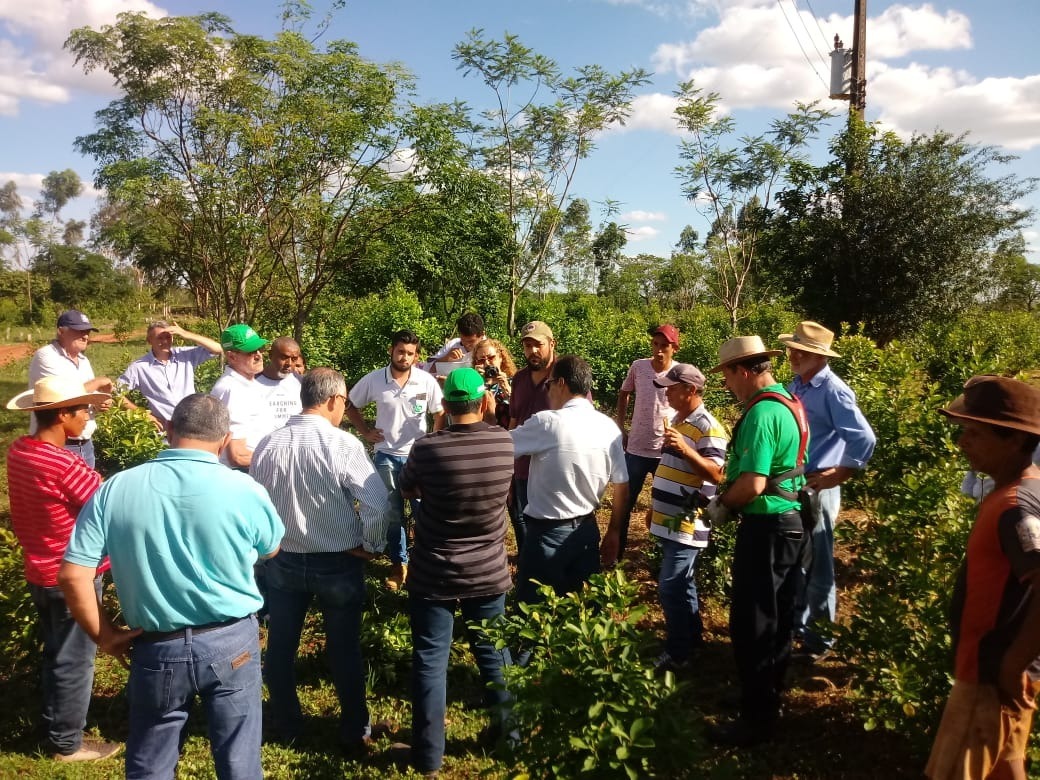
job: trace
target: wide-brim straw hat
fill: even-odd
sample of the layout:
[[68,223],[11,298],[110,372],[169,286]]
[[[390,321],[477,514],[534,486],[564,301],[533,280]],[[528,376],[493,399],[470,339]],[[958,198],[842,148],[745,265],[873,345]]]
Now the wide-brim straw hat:
[[8,410],[34,411],[91,404],[99,404],[110,399],[110,394],[99,392],[87,392],[81,382],[74,378],[62,376],[48,376],[37,381],[33,388],[17,395],[6,404]]
[[729,339],[720,346],[719,353],[719,364],[711,368],[709,372],[718,372],[725,366],[735,362],[740,362],[755,356],[769,357],[782,354],[781,350],[771,350],[766,348],[761,338],[757,336],[740,336]]
[[777,339],[788,347],[816,354],[833,357],[841,357],[839,353],[834,352],[831,348],[835,333],[820,324],[812,321],[802,321],[796,326],[793,334],[781,334]]
[[947,408],[939,410],[941,414],[955,420],[971,420],[1040,435],[1040,388],[1015,379],[992,375],[978,375],[965,382],[963,394],[957,397]]

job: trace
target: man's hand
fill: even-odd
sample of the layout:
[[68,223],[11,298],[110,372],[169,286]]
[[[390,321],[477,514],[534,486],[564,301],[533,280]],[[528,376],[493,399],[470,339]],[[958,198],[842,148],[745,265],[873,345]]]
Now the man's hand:
[[371,428],[363,434],[364,438],[370,443],[375,444],[384,441],[384,435],[382,429],[376,428]]
[[99,649],[104,653],[115,657],[124,668],[129,669],[130,652],[134,639],[143,633],[142,629],[116,628],[112,627],[103,631],[97,642]]
[[608,530],[603,537],[600,549],[601,563],[606,568],[613,567],[617,563],[620,546],[620,532]]
[[185,337],[185,331],[178,325],[174,323],[170,323],[166,329],[167,332],[173,336]]
[[346,553],[355,557],[368,561],[377,557],[377,554],[367,551],[363,546],[359,545],[357,547],[347,550]]
[[1002,663],[998,676],[998,693],[1003,704],[1024,710],[1037,708],[1035,697],[1039,686],[1033,682],[1027,673],[1005,659]]
[[810,473],[806,475],[806,482],[807,486],[817,491],[831,488],[840,485],[854,473],[852,469],[845,467],[834,467]]
[[664,430],[664,445],[681,453],[685,452],[686,444],[683,435],[679,431],[670,426]]
[[713,526],[724,523],[731,519],[732,514],[729,508],[722,504],[719,494],[711,497],[708,504],[702,511],[703,516],[708,520],[709,524]]
[[164,433],[166,429],[164,424],[153,414],[150,411],[148,414],[149,420],[155,427],[160,433]]

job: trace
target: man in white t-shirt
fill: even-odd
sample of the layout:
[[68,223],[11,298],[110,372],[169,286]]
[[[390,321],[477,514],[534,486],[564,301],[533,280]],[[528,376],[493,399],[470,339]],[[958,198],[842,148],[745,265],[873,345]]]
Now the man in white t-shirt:
[[[673,415],[665,391],[653,383],[665,376],[674,363],[674,355],[679,346],[679,333],[673,325],[665,324],[652,331],[652,358],[633,361],[619,392],[615,419],[625,438],[626,452],[625,456],[629,479],[629,499],[622,518],[618,551],[618,561],[622,558],[626,548],[630,517],[648,475],[652,477],[660,461],[664,434],[664,419]],[[626,419],[633,392],[635,401],[630,428],[626,433]]]
[[253,451],[260,440],[276,427],[268,406],[265,388],[254,379],[261,371],[263,364],[262,350],[269,342],[261,337],[247,324],[234,324],[221,333],[221,344],[228,362],[224,372],[209,393],[227,406],[230,417],[231,441],[219,456],[222,462],[238,470],[248,471]]
[[480,315],[469,311],[457,319],[456,324],[459,336],[450,340],[424,364],[420,366],[429,373],[442,379],[455,368],[471,365],[471,353],[477,344],[486,337],[484,322]]
[[295,366],[302,358],[299,344],[290,337],[281,337],[274,340],[271,344],[268,360],[260,374],[256,375],[256,381],[265,388],[267,402],[273,417],[274,429],[282,427],[290,417],[302,411],[300,379],[295,372]]
[[[427,433],[427,414],[433,416],[435,431],[443,427],[442,392],[436,379],[416,365],[420,339],[410,330],[400,330],[392,336],[389,364],[366,375],[350,389],[346,415],[364,439],[374,445],[373,463],[390,492],[391,518],[388,534],[388,554],[391,560],[391,573],[387,585],[393,591],[404,584],[408,557],[403,501],[398,478],[406,462],[413,443]],[[375,426],[369,426],[360,411],[370,403],[377,405]],[[414,519],[419,505],[413,501],[412,514]]]

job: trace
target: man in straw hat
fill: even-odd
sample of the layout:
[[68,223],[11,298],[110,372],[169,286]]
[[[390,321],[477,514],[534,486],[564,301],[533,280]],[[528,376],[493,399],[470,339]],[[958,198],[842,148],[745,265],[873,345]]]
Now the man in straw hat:
[[[12,528],[23,550],[25,576],[39,619],[39,629],[43,639],[42,672],[43,705],[42,720],[46,735],[46,749],[61,761],[99,760],[118,753],[121,745],[87,739],[83,735],[92,689],[96,645],[69,615],[64,597],[57,583],[57,573],[71,534],[77,513],[102,483],[99,475],[77,454],[65,448],[67,438],[79,438],[90,421],[89,405],[103,403],[111,397],[105,393],[86,391],[80,378],[52,375],[37,381],[32,389],[18,395],[6,404],[8,409],[34,412],[36,433],[16,439],[8,450],[7,463]],[[91,573],[93,592],[100,597],[102,571],[109,567],[105,561]]]
[[1040,578],[1040,471],[1030,456],[1040,441],[1040,390],[1023,382],[998,376],[975,376],[965,384],[963,393],[940,412],[963,427],[956,442],[973,469],[993,477],[995,488],[981,503],[967,543],[966,560],[960,571],[952,608],[954,645],[954,682],[925,772],[930,778],[1026,778],[1024,760],[1040,678]]
[[740,681],[740,715],[733,723],[713,729],[708,735],[719,743],[746,746],[770,739],[780,708],[786,670],[790,656],[795,605],[801,574],[800,566],[806,541],[796,493],[805,482],[796,470],[808,445],[808,427],[799,403],[773,378],[770,358],[780,350],[767,350],[758,335],[728,339],[720,348],[720,363],[710,370],[722,373],[727,387],[742,405],[744,412],[734,428],[726,463],[724,492],[715,496],[705,513],[714,522],[720,522],[731,511],[739,516],[732,572],[733,585],[729,628]]
[[818,498],[813,504],[815,522],[811,532],[811,563],[807,568],[804,591],[800,594],[794,632],[801,638],[803,651],[812,659],[826,653],[833,640],[818,633],[810,627],[814,622],[834,624],[836,609],[836,592],[834,572],[834,540],[833,529],[840,507],[840,485],[865,467],[873,453],[876,440],[874,432],[857,405],[855,394],[831,369],[828,363],[830,357],[841,357],[831,347],[835,333],[815,322],[803,321],[796,326],[793,333],[779,335],[779,341],[784,344],[795,376],[787,389],[801,401],[809,422],[811,443],[805,465],[807,485],[815,491]]

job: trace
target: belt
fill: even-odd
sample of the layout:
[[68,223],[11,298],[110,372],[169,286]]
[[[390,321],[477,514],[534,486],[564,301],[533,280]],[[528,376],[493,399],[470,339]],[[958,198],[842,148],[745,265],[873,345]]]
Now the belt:
[[234,618],[192,627],[186,627],[166,632],[144,632],[135,638],[134,642],[154,643],[176,639],[186,639],[189,631],[193,635],[206,633],[218,629],[230,626],[247,619],[252,616]]
[[595,519],[595,513],[590,513],[586,515],[571,518],[559,519],[555,519],[535,518],[525,513],[524,516],[525,522],[542,527],[556,527],[566,525],[570,525],[573,529],[584,522]]
[[71,445],[82,446],[90,442],[92,440],[88,438],[67,438],[65,443]]

